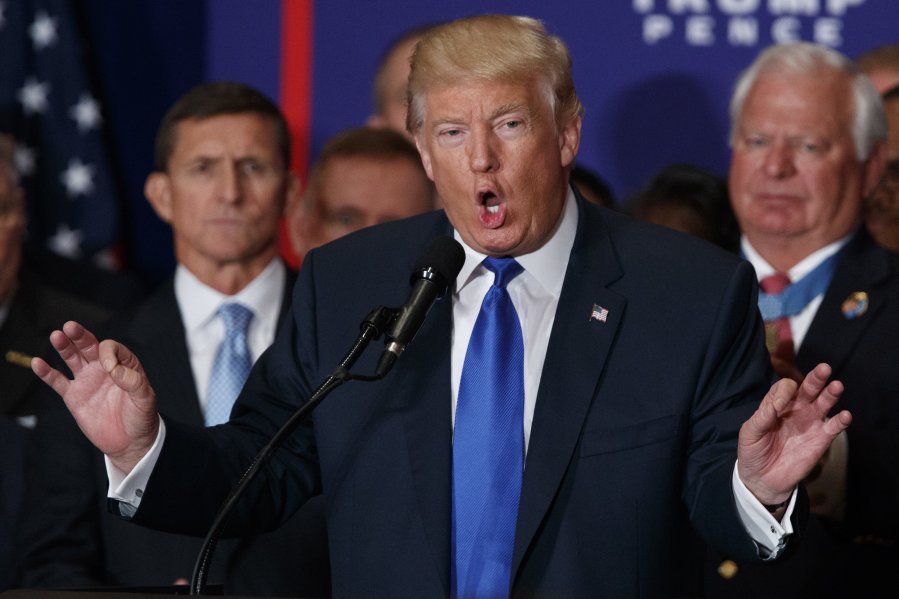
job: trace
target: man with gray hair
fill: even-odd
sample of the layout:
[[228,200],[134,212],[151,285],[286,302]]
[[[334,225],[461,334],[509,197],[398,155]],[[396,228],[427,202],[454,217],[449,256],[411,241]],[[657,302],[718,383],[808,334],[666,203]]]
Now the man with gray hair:
[[[276,526],[319,488],[325,493],[334,597],[656,597],[683,594],[681,565],[691,523],[714,545],[749,559],[776,559],[789,544],[807,504],[796,486],[852,418],[845,410],[826,418],[843,389],[822,363],[802,382],[780,381],[772,387],[752,268],[729,253],[690,237],[642,223],[585,201],[568,183],[580,141],[582,106],[575,92],[568,49],[536,19],[486,14],[435,27],[421,39],[412,58],[407,123],[445,210],[364,229],[308,253],[294,293],[291,318],[251,372],[229,424],[204,430],[190,429],[157,414],[155,392],[135,353],[113,340],[102,341],[72,321],[50,339],[75,372],[73,381],[35,360],[33,370],[61,395],[87,435],[108,456],[115,509],[146,525],[203,532],[251,457],[341,363],[372,305],[398,306],[409,293],[409,274],[450,290],[418,329],[390,325],[387,354],[415,339],[382,381],[338,387],[269,460],[230,520],[234,531]],[[393,362],[375,354],[360,358],[359,375]],[[407,314],[422,310],[414,290]]]
[[61,318],[70,318],[76,314],[92,326],[107,317],[106,310],[59,290],[47,284],[25,259],[23,252],[27,227],[26,199],[14,163],[15,141],[10,135],[0,133],[0,487],[3,491],[0,495],[0,591],[9,588],[12,582],[12,567],[19,548],[13,543],[19,526],[24,490],[24,468],[25,448],[36,421],[37,397],[42,390],[30,370],[30,358],[53,351],[46,339]]
[[730,197],[742,232],[741,251],[754,267],[762,289],[759,301],[775,370],[782,376],[799,379],[820,362],[827,362],[846,387],[841,404],[853,412],[853,427],[840,434],[806,481],[813,517],[795,555],[772,567],[756,568],[747,563],[718,569],[731,577],[710,577],[714,596],[734,597],[747,588],[766,588],[766,596],[802,597],[895,596],[899,590],[894,568],[899,564],[899,471],[894,464],[899,447],[899,348],[899,257],[878,247],[862,225],[863,199],[873,191],[884,171],[886,127],[882,101],[869,79],[846,57],[829,48],[808,43],[794,43],[767,48],[738,80],[731,104],[732,156],[729,178]]

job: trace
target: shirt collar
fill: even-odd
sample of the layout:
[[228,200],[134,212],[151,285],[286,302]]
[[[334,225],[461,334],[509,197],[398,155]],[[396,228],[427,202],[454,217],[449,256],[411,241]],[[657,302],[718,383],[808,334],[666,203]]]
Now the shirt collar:
[[274,259],[261,273],[235,295],[229,296],[221,293],[203,283],[182,264],[178,264],[175,275],[175,293],[186,331],[189,333],[205,326],[214,318],[219,307],[224,303],[239,302],[252,310],[256,319],[266,328],[275,328],[278,319],[286,277],[286,269],[281,259]]
[[[515,258],[521,265],[541,286],[555,297],[560,296],[569,257],[574,243],[578,221],[578,209],[573,191],[569,187],[561,217],[548,241],[535,251]],[[476,270],[486,256],[470,248],[462,239],[457,230],[453,232],[455,239],[461,243],[465,251],[465,262],[456,280],[456,290],[460,290],[472,280]]]
[[[834,254],[847,244],[851,238],[855,235],[856,231],[854,231],[844,237],[813,252],[789,269],[787,274],[791,281],[797,281],[801,279],[825,260]],[[741,238],[741,249],[744,256],[753,265],[759,280],[776,272],[776,269],[767,262],[748,241],[744,234]]]

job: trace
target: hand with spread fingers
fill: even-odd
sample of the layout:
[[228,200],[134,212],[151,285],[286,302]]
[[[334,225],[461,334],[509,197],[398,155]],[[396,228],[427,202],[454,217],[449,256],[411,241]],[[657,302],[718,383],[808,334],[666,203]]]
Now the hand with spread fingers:
[[788,499],[797,485],[813,468],[838,434],[850,425],[853,416],[845,409],[832,416],[827,416],[843,392],[843,385],[838,381],[828,381],[831,374],[830,366],[822,363],[815,367],[800,384],[788,378],[781,379],[773,385],[754,414],[741,426],[738,449],[738,475],[745,485],[762,504],[777,505]]
[[159,431],[159,417],[156,408],[155,394],[136,356],[122,344],[112,340],[99,341],[92,333],[76,322],[70,320],[59,330],[54,331],[50,338],[51,343],[74,375],[72,380],[40,358],[32,359],[32,371],[61,396],[83,432],[98,449],[108,456],[114,465],[127,474],[153,445]]

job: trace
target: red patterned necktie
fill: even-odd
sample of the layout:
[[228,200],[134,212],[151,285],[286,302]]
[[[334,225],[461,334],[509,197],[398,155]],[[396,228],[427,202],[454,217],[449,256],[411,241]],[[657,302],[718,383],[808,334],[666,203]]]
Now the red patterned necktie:
[[[792,333],[788,316],[784,316],[765,323],[766,335],[766,344],[769,352],[773,352],[779,344],[792,340]],[[778,272],[773,274],[765,277],[760,280],[760,286],[765,293],[775,295],[780,293],[792,283],[786,273]]]

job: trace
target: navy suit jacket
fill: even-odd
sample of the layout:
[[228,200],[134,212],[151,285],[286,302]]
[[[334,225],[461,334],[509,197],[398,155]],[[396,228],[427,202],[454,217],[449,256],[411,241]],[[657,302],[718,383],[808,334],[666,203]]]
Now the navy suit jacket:
[[[32,429],[22,423],[32,426],[37,404],[36,398],[45,386],[30,370],[31,356],[48,356],[52,351],[49,341],[50,333],[68,319],[75,319],[91,326],[107,317],[107,311],[48,286],[25,265],[20,271],[18,285],[6,318],[0,327],[0,590],[6,590],[13,582],[13,566],[19,550],[15,538],[21,519],[25,483],[24,476],[25,451]],[[55,364],[64,367],[60,359]]]
[[[539,388],[524,475],[514,550],[512,594],[517,597],[643,597],[672,595],[690,521],[711,543],[748,558],[756,552],[738,519],[731,484],[738,428],[757,406],[771,378],[756,301],[757,289],[752,266],[706,243],[579,201],[578,229],[566,272]],[[335,390],[284,444],[255,481],[235,514],[234,527],[275,526],[310,494],[324,488],[335,597],[447,597],[450,592],[451,393],[450,389],[451,303],[449,296],[435,304],[417,336],[386,378],[374,383],[350,382]],[[416,259],[435,236],[452,232],[442,211],[367,229],[311,252],[305,259],[293,300],[293,313],[273,345],[256,364],[229,425],[205,431],[173,423],[135,519],[150,526],[203,530],[249,459],[340,362],[358,333],[360,320],[376,305],[402,306]],[[375,346],[359,361],[354,372],[371,373],[381,349]],[[609,310],[606,323],[590,319],[594,303]],[[189,503],[173,490],[192,489]],[[194,494],[196,476],[203,476],[202,488]]]
[[[190,578],[202,539],[150,530],[133,525],[108,513],[106,496],[108,485],[102,456],[84,437],[59,398],[48,389],[47,404],[39,415],[39,425],[29,447],[27,508],[21,529],[19,566],[21,586],[80,588],[107,586],[164,586],[173,584],[178,577]],[[327,546],[321,498],[313,500],[285,526],[273,534],[223,541],[218,549],[209,581],[223,586],[230,595],[322,596],[328,594]],[[139,356],[157,394],[159,408],[167,417],[196,427],[204,424],[190,363],[183,324],[174,291],[173,279],[169,279],[159,290],[134,310],[120,317],[97,332],[100,338],[112,338],[123,342]],[[295,277],[289,274],[279,320],[285,319]]]
[[[741,564],[736,577],[722,580],[715,572],[723,556],[713,553],[707,566],[707,596],[727,598],[757,596],[760,589],[768,589],[766,597],[802,598],[899,596],[896,571],[899,561],[899,433],[899,256],[878,246],[863,229],[847,245],[796,357],[797,367],[805,374],[821,361],[831,364],[835,378],[843,382],[846,388],[837,409],[850,409],[854,420],[848,430],[848,454],[846,518],[841,522],[812,516],[803,539],[792,556],[774,565]],[[867,294],[868,308],[857,316],[844,313],[844,302],[859,291]]]

